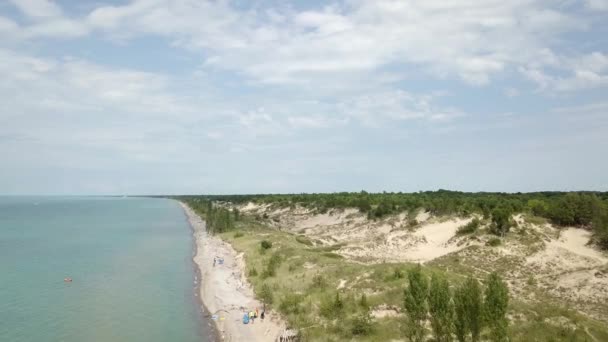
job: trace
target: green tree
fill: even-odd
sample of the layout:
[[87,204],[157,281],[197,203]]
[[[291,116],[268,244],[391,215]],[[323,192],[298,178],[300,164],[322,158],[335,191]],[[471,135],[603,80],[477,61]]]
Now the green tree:
[[365,310],[360,314],[356,315],[351,321],[351,333],[354,335],[367,335],[371,332],[373,327],[372,323],[372,319],[369,310]]
[[452,331],[454,314],[454,310],[451,299],[451,295],[448,282],[446,278],[435,273],[431,279],[428,301],[429,311],[431,319],[431,324],[435,337],[435,341],[440,342],[448,342],[452,340]]
[[466,328],[468,332],[470,332],[472,340],[474,342],[478,341],[483,324],[483,304],[480,286],[478,281],[474,278],[470,277],[464,282],[464,318],[466,322]]
[[594,242],[601,248],[608,250],[608,203],[602,203],[598,201],[594,207],[593,220],[592,219],[593,237]]
[[408,316],[407,325],[407,335],[411,341],[423,341],[426,334],[424,323],[426,321],[428,309],[427,310],[428,281],[426,277],[422,272],[422,267],[419,265],[408,271],[408,287],[405,292],[404,306]]
[[359,304],[362,308],[367,309],[369,308],[369,306],[366,295],[367,294],[363,293],[360,300]]
[[594,210],[599,204],[599,200],[596,195],[573,193],[568,193],[553,203],[549,210],[549,217],[554,223],[565,226],[568,225],[585,226],[591,224],[594,214]]
[[484,308],[485,318],[488,325],[491,331],[491,340],[498,342],[507,341],[508,320],[506,316],[509,298],[508,290],[507,286],[502,279],[497,273],[494,272],[489,275],[485,292]]
[[267,304],[269,305],[273,303],[274,299],[274,297],[272,289],[268,284],[264,283],[261,288],[259,294],[259,298],[264,302],[262,303]]
[[545,217],[547,214],[548,209],[548,205],[543,200],[537,199],[532,199],[528,201],[527,206],[531,213],[536,216]]
[[511,213],[505,208],[495,208],[492,212],[492,232],[497,235],[503,236],[509,231],[511,223],[510,224],[510,219]]
[[455,313],[454,328],[454,332],[459,342],[465,342],[468,332],[468,328],[467,321],[468,323],[467,312],[467,293],[466,289],[464,285],[457,287],[454,293],[454,309]]

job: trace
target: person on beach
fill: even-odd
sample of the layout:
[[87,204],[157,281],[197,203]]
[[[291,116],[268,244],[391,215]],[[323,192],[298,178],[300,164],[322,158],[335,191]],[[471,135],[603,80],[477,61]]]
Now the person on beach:
[[255,318],[258,318],[259,316],[259,311],[257,307],[256,306],[255,313]]
[[264,321],[265,315],[265,311],[262,311],[260,316],[262,323]]
[[215,267],[216,263],[216,257],[214,257],[213,262],[213,267]]

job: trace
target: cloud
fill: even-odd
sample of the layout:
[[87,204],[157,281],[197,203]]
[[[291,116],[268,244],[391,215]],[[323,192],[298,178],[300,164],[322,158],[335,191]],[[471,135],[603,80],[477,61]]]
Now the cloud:
[[21,12],[29,18],[37,20],[41,19],[61,17],[63,14],[61,8],[51,1],[45,0],[10,0]]
[[586,0],[586,5],[589,9],[593,10],[602,11],[607,11],[608,9],[608,0]]
[[598,52],[582,55],[575,58],[562,58],[555,68],[562,71],[563,75],[552,75],[538,67],[521,67],[519,70],[525,77],[538,85],[541,90],[546,91],[556,91],[561,92],[581,90],[608,86],[608,55]]
[[[312,9],[297,11],[287,6],[272,8],[239,8],[231,1],[194,1],[136,0],[125,5],[99,6],[84,17],[77,19],[66,18],[57,6],[47,1],[18,2],[18,6],[29,16],[39,16],[47,12],[56,20],[26,27],[29,36],[76,37],[92,32],[102,32],[110,37],[124,40],[141,35],[157,35],[170,39],[175,46],[201,53],[206,60],[205,66],[233,71],[262,83],[299,85],[304,86],[329,80],[335,84],[345,74],[371,78],[384,67],[391,66],[394,72],[406,75],[414,70],[426,72],[429,76],[441,79],[458,79],[472,85],[483,86],[502,73],[523,68],[546,73],[560,44],[559,37],[561,33],[587,30],[590,25],[567,6],[551,1],[510,1],[487,0],[473,3],[463,0],[449,1],[430,0],[422,2],[387,0],[368,1],[350,0]],[[587,3],[594,8],[600,6],[598,0]],[[352,87],[347,81],[333,87]],[[583,71],[581,78],[592,78]]]

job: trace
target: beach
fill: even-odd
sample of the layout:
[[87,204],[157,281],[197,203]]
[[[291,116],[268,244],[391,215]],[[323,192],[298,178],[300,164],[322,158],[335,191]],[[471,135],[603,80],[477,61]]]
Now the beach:
[[[218,238],[207,234],[204,221],[192,210],[186,205],[180,202],[193,230],[196,248],[194,260],[200,272],[200,285],[198,294],[204,306],[203,311],[207,313],[215,323],[219,341],[274,341],[279,334],[284,330],[284,325],[277,313],[266,310],[264,322],[257,318],[254,323],[243,324],[243,316],[246,312],[253,311],[257,308],[261,314],[264,305],[256,300],[252,289],[245,276],[245,266],[242,253],[238,254],[230,245]],[[223,259],[223,263],[214,263],[214,258]]]

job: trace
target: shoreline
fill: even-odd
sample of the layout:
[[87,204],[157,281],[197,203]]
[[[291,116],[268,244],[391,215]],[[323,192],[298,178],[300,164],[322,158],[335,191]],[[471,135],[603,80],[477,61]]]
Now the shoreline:
[[[200,300],[203,313],[213,321],[215,328],[215,336],[217,341],[274,341],[279,334],[284,330],[284,326],[278,314],[268,309],[264,322],[258,319],[254,324],[242,324],[243,313],[257,309],[262,310],[262,304],[256,300],[252,289],[245,276],[243,254],[238,254],[229,244],[218,238],[207,234],[205,227],[205,223],[192,209],[182,202],[179,202],[183,209],[193,232],[195,247],[193,260],[197,269],[197,296]],[[213,260],[216,257],[224,259],[224,263],[213,267]]]
[[194,272],[194,281],[195,285],[194,290],[194,295],[197,304],[199,317],[197,318],[201,319],[201,324],[206,324],[208,331],[207,335],[204,334],[201,327],[200,335],[209,338],[209,341],[213,341],[217,342],[221,341],[217,332],[217,326],[211,321],[211,316],[200,295],[201,291],[201,271],[198,265],[194,260],[195,257],[198,253],[198,245],[195,236],[195,230],[193,226],[190,222],[190,219],[184,209],[183,211],[189,225],[192,237],[192,253],[190,261]]

